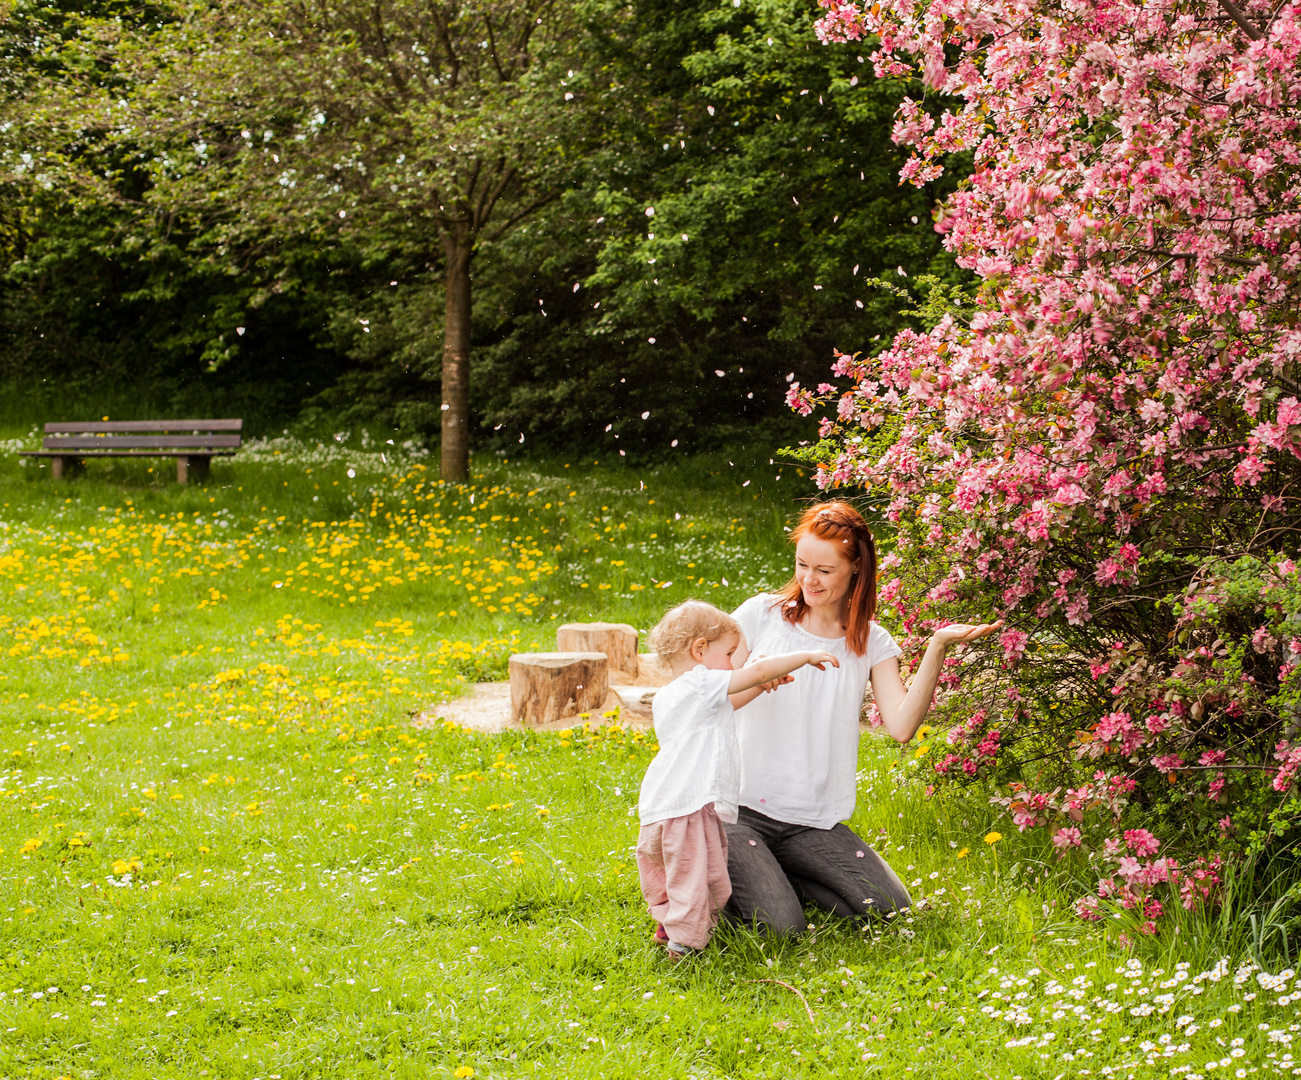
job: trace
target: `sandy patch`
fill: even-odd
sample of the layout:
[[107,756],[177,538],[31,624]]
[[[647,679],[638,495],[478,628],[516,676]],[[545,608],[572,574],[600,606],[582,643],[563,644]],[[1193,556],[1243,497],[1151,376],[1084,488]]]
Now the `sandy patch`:
[[[480,732],[495,733],[507,730],[524,730],[525,726],[511,718],[509,682],[476,683],[468,694],[440,705],[428,707],[413,720],[416,727],[431,727],[446,721]],[[670,673],[660,667],[652,657],[641,655],[639,659],[639,671],[635,681],[621,672],[611,672],[612,686],[602,708],[588,718],[588,722],[611,723],[600,714],[620,707],[620,722],[626,726],[646,728],[651,726],[651,704],[655,691],[669,679]],[[576,715],[533,727],[532,730],[558,730],[583,725],[585,718]]]

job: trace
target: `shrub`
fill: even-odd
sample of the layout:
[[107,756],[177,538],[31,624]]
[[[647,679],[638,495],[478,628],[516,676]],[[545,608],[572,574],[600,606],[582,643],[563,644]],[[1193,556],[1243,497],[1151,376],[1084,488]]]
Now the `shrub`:
[[896,534],[882,583],[882,599],[897,610],[913,651],[945,620],[998,616],[1007,621],[997,646],[947,660],[938,712],[953,726],[932,768],[939,783],[988,783],[1021,830],[1048,829],[1063,857],[1091,859],[1100,886],[1078,909],[1088,918],[1116,905],[1149,932],[1173,900],[1192,907],[1217,894],[1225,857],[1253,848],[1258,871],[1292,839],[1294,781],[1301,768],[1296,667],[1301,649],[1301,588],[1295,563],[1301,524],[1301,330],[1297,330],[1301,167],[1298,7],[1091,2],[1065,6],[997,1],[858,6],[822,0],[824,41],[878,37],[872,57],[878,77],[916,72],[953,107],[933,116],[924,101],[902,101],[893,137],[915,149],[901,176],[914,184],[934,180],[947,153],[974,150],[974,174],[936,213],[946,247],[979,279],[970,296],[932,289],[930,331],[899,333],[877,356],[837,354],[834,385],[791,388],[789,403],[805,415],[828,404],[816,456],[823,486],[860,485]]

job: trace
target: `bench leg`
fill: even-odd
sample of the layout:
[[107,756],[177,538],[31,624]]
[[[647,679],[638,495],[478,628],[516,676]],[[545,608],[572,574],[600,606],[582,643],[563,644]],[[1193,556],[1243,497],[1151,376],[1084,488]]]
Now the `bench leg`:
[[69,463],[69,459],[61,456],[55,456],[50,459],[51,467],[51,475],[53,480],[63,480]]
[[177,483],[186,485],[191,477],[197,481],[203,481],[208,478],[210,459],[207,455],[197,455],[193,456],[177,456]]

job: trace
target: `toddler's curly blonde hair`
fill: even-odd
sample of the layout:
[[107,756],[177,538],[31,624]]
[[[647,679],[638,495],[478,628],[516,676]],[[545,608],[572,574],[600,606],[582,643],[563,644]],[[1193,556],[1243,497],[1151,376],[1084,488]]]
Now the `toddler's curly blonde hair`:
[[709,644],[731,633],[741,634],[740,626],[730,615],[708,603],[693,599],[684,601],[667,612],[649,634],[650,644],[662,662],[667,663],[682,655],[693,641],[703,637]]

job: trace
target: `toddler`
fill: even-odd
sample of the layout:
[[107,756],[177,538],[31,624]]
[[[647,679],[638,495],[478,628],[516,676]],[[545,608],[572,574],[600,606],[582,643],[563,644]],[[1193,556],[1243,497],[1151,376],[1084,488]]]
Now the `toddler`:
[[736,822],[740,784],[739,755],[733,712],[758,696],[769,684],[807,664],[824,671],[824,664],[840,665],[835,656],[823,651],[804,651],[757,659],[735,671],[731,661],[743,638],[734,618],[709,604],[690,599],[669,611],[650,633],[651,645],[674,675],[671,682],[657,691],[653,703],[653,721],[660,748],[643,779],[639,804],[640,830],[636,852],[642,891],[653,917],[661,924],[656,934],[674,960],[705,947],[731,890],[727,869],[727,843],[723,822]]

